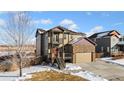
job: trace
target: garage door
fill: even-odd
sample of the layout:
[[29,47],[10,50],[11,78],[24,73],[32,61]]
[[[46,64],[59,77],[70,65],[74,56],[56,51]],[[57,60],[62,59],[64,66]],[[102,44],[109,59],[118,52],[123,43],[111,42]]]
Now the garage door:
[[76,53],[76,63],[87,62],[91,62],[91,53]]

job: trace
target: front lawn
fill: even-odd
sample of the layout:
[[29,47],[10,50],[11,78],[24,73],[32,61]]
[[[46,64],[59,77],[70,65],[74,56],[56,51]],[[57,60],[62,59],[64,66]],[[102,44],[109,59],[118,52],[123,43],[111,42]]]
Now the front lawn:
[[87,80],[81,77],[73,75],[67,74],[64,73],[51,70],[49,71],[45,71],[33,73],[31,78],[30,79],[26,79],[26,80],[31,81],[87,81]]

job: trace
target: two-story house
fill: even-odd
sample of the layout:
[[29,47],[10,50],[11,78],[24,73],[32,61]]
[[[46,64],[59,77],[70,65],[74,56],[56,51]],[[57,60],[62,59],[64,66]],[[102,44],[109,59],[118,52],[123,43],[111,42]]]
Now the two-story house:
[[103,53],[102,57],[103,56],[110,56],[114,53],[117,53],[119,50],[118,45],[117,45],[120,41],[119,37],[120,39],[120,33],[119,32],[115,30],[110,30],[112,31],[108,31],[96,33],[94,34],[89,37],[91,39],[97,44],[96,49],[96,53]]
[[[61,26],[56,26],[58,27],[55,27],[46,31],[46,30],[41,29],[37,29],[36,36],[36,55],[39,60],[43,60],[45,58],[51,58],[55,57],[55,54],[57,54],[57,55],[62,57],[64,59],[65,54],[64,53],[64,45],[66,45],[70,41],[76,38],[83,37],[85,37],[85,34],[83,33],[76,32],[68,29]],[[54,53],[57,51],[59,51],[58,53]]]

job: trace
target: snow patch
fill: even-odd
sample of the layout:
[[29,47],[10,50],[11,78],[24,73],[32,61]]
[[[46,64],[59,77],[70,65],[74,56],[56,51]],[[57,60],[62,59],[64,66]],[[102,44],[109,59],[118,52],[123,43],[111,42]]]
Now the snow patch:
[[71,72],[69,73],[73,75],[79,76],[88,80],[93,81],[108,81],[108,80],[103,78],[100,76],[88,71],[84,70],[81,70],[83,69],[79,66],[75,64],[66,64],[66,68],[64,70]]
[[123,66],[124,66],[124,59],[122,59],[112,60],[111,56],[110,58],[102,58],[100,59],[109,63],[117,64]]
[[108,80],[103,78],[98,75],[95,75],[94,73],[87,71],[80,71],[76,73],[72,73],[70,74],[76,75],[89,80],[92,81],[108,81]]
[[66,68],[63,70],[81,70],[82,68],[80,66],[73,64],[66,64]]
[[[14,80],[19,81],[25,81],[23,80],[28,79],[32,77],[32,73],[46,71],[54,70],[55,71],[64,73],[69,74],[70,74],[74,75],[79,76],[88,80],[95,81],[105,81],[107,80],[98,75],[96,75],[93,73],[88,71],[82,70],[83,69],[79,66],[75,64],[69,64],[71,63],[67,64],[65,69],[63,70],[56,69],[52,67],[46,66],[40,66],[42,65],[35,66],[24,68],[22,70],[23,74],[22,77],[19,77],[19,70],[12,72],[4,72],[2,73],[1,71],[0,76],[6,76],[4,77],[0,77],[0,80],[4,80],[7,81],[5,80],[14,81],[12,80],[16,81]],[[16,75],[16,77],[7,77],[10,76],[14,76],[12,75]]]

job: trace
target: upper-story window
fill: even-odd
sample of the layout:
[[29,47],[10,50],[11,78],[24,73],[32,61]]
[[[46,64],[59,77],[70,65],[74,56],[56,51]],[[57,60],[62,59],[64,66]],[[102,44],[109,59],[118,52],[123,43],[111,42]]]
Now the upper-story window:
[[66,34],[64,34],[64,39],[66,39]]
[[120,38],[120,41],[123,41],[123,38]]
[[59,34],[57,34],[56,37],[56,41],[59,42]]
[[59,42],[59,34],[54,34],[53,39],[54,42]]

